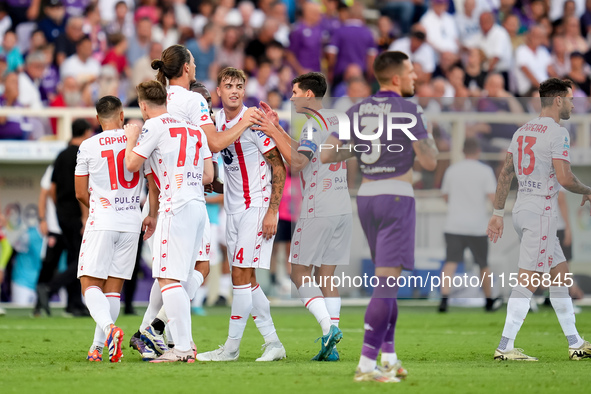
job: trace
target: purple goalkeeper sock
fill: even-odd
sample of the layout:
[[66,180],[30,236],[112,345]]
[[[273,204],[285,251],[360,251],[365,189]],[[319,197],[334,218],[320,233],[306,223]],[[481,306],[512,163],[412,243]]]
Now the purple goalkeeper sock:
[[[367,308],[364,321],[365,332],[363,345],[361,354],[373,360],[376,360],[388,329],[391,319],[390,315],[393,310],[393,305],[396,297],[392,297],[392,288],[388,289],[385,285],[386,277],[379,277],[378,287],[374,288],[374,292]],[[384,283],[384,287],[380,286]]]

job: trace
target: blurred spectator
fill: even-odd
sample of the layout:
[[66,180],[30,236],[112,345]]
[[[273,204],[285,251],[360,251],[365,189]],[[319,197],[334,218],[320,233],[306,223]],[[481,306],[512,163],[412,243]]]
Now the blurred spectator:
[[591,94],[591,80],[589,76],[589,66],[585,62],[583,54],[579,52],[575,51],[570,54],[571,71],[567,74],[567,78],[571,80],[575,83],[576,87],[580,89],[588,98]]
[[274,37],[279,25],[275,19],[270,18],[265,20],[257,36],[246,45],[245,52],[244,70],[250,75],[254,75],[258,63],[265,54],[266,46],[273,42],[278,42]]
[[83,36],[78,42],[76,46],[76,53],[65,60],[60,68],[60,74],[62,79],[68,76],[73,76],[81,83],[94,81],[99,75],[101,66],[97,60],[91,57],[92,53],[92,43],[89,36]]
[[79,17],[72,17],[67,20],[65,30],[55,41],[55,63],[59,66],[61,66],[64,60],[76,53],[76,45],[84,36],[83,28],[84,24],[83,18]]
[[7,72],[20,71],[24,63],[24,59],[17,46],[17,39],[16,34],[12,31],[7,31],[4,36],[0,50],[0,54],[4,56],[6,60],[7,64]]
[[473,48],[469,50],[467,60],[465,66],[465,73],[464,84],[474,96],[479,96],[480,90],[484,88],[484,83],[488,73],[482,68],[482,64],[485,58],[483,51],[477,48]]
[[583,15],[582,15],[580,19],[582,29],[582,33],[589,41],[591,29],[591,0],[586,0],[585,10]]
[[102,25],[98,5],[94,3],[90,3],[84,10],[84,16],[85,20],[83,28],[84,33],[90,37],[92,44],[92,57],[101,63],[107,50],[107,36]]
[[54,163],[54,170],[52,174],[50,194],[54,200],[59,224],[63,234],[67,252],[67,269],[53,277],[49,283],[38,285],[38,298],[40,307],[49,312],[49,300],[63,285],[68,291],[68,297],[66,311],[75,316],[87,316],[88,312],[82,302],[80,284],[76,277],[77,269],[77,262],[82,241],[83,228],[88,214],[87,210],[83,211],[80,203],[76,200],[74,186],[74,174],[78,149],[82,142],[92,136],[93,132],[89,123],[82,119],[78,119],[73,122],[72,129],[72,138],[68,147],[59,154]]
[[186,3],[187,0],[173,0],[173,5],[177,27],[179,31],[180,37],[187,37],[194,33],[193,32],[191,27],[192,21],[192,15],[190,10]]
[[127,98],[125,96],[126,92],[120,90],[120,81],[119,74],[113,65],[105,65],[101,67],[99,75],[96,81],[91,86],[91,95],[92,102],[96,102],[102,97],[109,95],[117,97],[120,97],[123,102],[126,102]]
[[455,14],[455,19],[457,24],[460,43],[463,46],[467,46],[467,43],[473,40],[475,36],[479,33],[481,28],[479,23],[480,15],[480,11],[476,5],[476,0],[464,0],[464,12],[459,12]]
[[494,12],[496,19],[498,23],[502,24],[504,20],[508,15],[512,14],[517,16],[520,22],[520,27],[525,31],[531,26],[537,23],[535,20],[530,19],[520,7],[516,5],[516,0],[500,0],[499,7]]
[[[135,28],[133,22],[133,16],[128,7],[127,3],[124,1],[118,1],[115,6],[115,11],[113,20],[107,24],[105,30],[108,35],[119,33],[125,35],[126,38],[129,39],[134,35]],[[101,10],[101,16],[104,22],[105,19]]]
[[442,52],[439,57],[439,61],[433,74],[433,78],[438,77],[442,77],[447,78],[447,76],[452,67],[460,60],[458,55],[451,52]]
[[268,17],[273,18],[278,21],[278,28],[275,34],[274,38],[281,43],[284,47],[288,47],[290,43],[289,38],[290,33],[290,29],[288,17],[287,12],[287,7],[285,3],[280,1],[275,0],[271,0],[270,11]]
[[[25,68],[19,75],[19,101],[22,106],[37,109],[43,108],[42,96],[40,88],[41,80],[48,65],[46,55],[41,51],[31,53],[27,56]],[[45,99],[47,99],[46,95],[44,92]]]
[[368,80],[372,80],[373,72],[371,65],[377,54],[377,48],[371,30],[366,26],[363,15],[363,5],[359,2],[355,2],[353,6],[346,10],[346,19],[343,24],[333,32],[330,43],[326,48],[328,59],[328,79],[334,86],[342,81],[345,68],[350,64],[354,63],[360,66]]
[[542,26],[533,26],[527,34],[526,39],[526,44],[519,47],[515,53],[515,61],[516,65],[515,72],[515,76],[517,84],[517,90],[518,94],[523,96],[532,88],[538,88],[540,83],[548,78],[548,70],[551,64],[551,57],[546,48],[542,44],[544,37],[544,32]]
[[439,53],[449,52],[457,54],[459,50],[458,43],[458,34],[456,22],[452,16],[447,11],[449,4],[449,0],[432,0],[429,10],[423,16],[420,21],[426,30],[427,42]]
[[512,63],[512,58],[513,54],[510,37],[506,30],[502,26],[495,24],[495,20],[493,14],[489,12],[485,12],[480,15],[480,31],[475,36],[467,45],[468,46],[477,48],[483,51],[487,59],[487,64],[485,68],[489,72],[494,72],[502,74],[506,82],[505,90],[508,90],[509,73]]
[[387,51],[388,49],[395,39],[397,35],[396,35],[394,30],[394,26],[390,18],[386,16],[381,16],[378,20],[377,24],[378,36],[376,40],[377,47],[379,52]]
[[127,6],[126,13],[134,10],[135,0],[99,0],[98,3],[100,9],[100,13],[103,23],[110,24],[119,18],[115,15],[118,14],[117,7],[120,2],[125,2]]
[[138,59],[148,54],[151,41],[152,41],[152,22],[150,18],[145,17],[136,22],[136,31],[134,37],[133,35],[129,41],[127,57],[129,63],[132,67]]
[[105,55],[101,65],[110,65],[114,67],[120,75],[128,77],[130,76],[130,70],[127,62],[127,58],[125,55],[127,51],[128,45],[127,38],[123,34],[119,33],[115,33],[109,37],[111,48]]
[[581,36],[580,23],[578,18],[574,16],[565,18],[564,24],[565,27],[564,32],[565,36],[566,52],[569,54],[575,51],[585,53],[588,51],[589,47],[585,39]]
[[413,26],[409,37],[401,38],[393,42],[389,49],[392,51],[401,51],[408,55],[413,64],[421,64],[422,72],[428,74],[429,78],[435,70],[436,64],[436,55],[434,50],[426,41],[426,34],[425,29],[420,23]]
[[347,83],[347,95],[338,99],[334,104],[334,109],[340,112],[346,112],[352,106],[359,101],[370,96],[372,90],[364,78],[355,77],[357,78],[351,78]]
[[289,37],[290,45],[287,54],[287,59],[290,64],[298,75],[313,71],[321,72],[322,46],[321,10],[318,4],[311,2],[307,2],[302,5],[302,15],[300,21],[295,24]]
[[160,58],[163,50],[163,45],[157,42],[152,42],[150,45],[149,53],[136,61],[135,65],[133,65],[131,75],[131,81],[128,92],[128,98],[132,99],[137,97],[136,86],[145,81],[154,79],[157,73],[151,66],[152,60]]
[[349,81],[355,78],[359,78],[364,79],[364,75],[363,71],[359,65],[355,63],[350,63],[346,68],[343,75],[343,79],[338,85],[334,86],[331,96],[334,97],[342,97],[346,96],[347,92],[347,86]]
[[[572,2],[572,0],[553,0],[549,2],[550,6],[548,13],[549,17],[551,21],[555,21],[563,17],[565,8],[568,8],[565,3]],[[574,9],[574,13],[577,18],[581,17],[585,10],[585,0],[575,0],[572,5]]]
[[45,4],[44,11],[44,16],[38,23],[38,27],[45,35],[48,42],[53,43],[59,36],[65,32],[66,26],[66,10],[63,4],[62,0],[50,0]]
[[[29,48],[29,52],[33,52],[34,51],[39,50],[48,46],[48,42],[44,34],[41,30],[37,29],[37,30],[33,31],[29,40],[30,43]],[[51,48],[51,53],[53,56],[53,48]],[[54,60],[51,56],[50,61]]]
[[[4,140],[8,139],[13,140],[17,140],[26,139],[31,129],[29,124],[25,122],[22,116],[15,114],[16,115],[4,116],[0,116],[0,140]],[[14,72],[6,73],[3,79],[4,91],[2,95],[0,95],[0,107],[20,107],[22,106],[19,101],[19,79],[17,73]]]
[[263,59],[259,66],[256,76],[248,79],[245,90],[246,96],[255,106],[259,101],[267,99],[267,92],[277,88],[278,86],[278,77],[273,72],[271,64],[267,59]]
[[292,84],[291,82],[295,77],[291,67],[285,64],[278,72],[278,85],[277,90],[282,94],[283,100],[287,100],[291,97],[292,93]]
[[6,4],[4,3],[0,3],[0,43],[3,39],[4,35],[12,26],[12,20],[11,18],[8,14],[6,10]]
[[552,38],[551,67],[549,71],[549,76],[552,77],[562,78],[566,76],[570,71],[571,66],[570,63],[570,57],[566,50],[566,44],[564,36],[560,35],[557,35]]
[[[92,104],[90,92],[90,84],[79,84],[74,77],[66,77],[59,83],[57,90],[57,96],[50,102],[49,106],[54,108],[73,107],[86,107]],[[57,118],[51,118],[51,126],[54,134],[57,133]]]
[[377,2],[377,6],[382,15],[388,16],[396,25],[402,35],[405,35],[409,33],[415,12],[415,3],[419,3],[417,1],[397,0],[382,0]]
[[[152,40],[156,41],[161,42],[164,48],[168,48],[168,47],[179,43],[180,33],[177,28],[176,18],[174,10],[172,7],[168,7],[163,10],[160,22],[160,24],[154,25],[152,29]],[[196,62],[198,57],[195,57]]]
[[244,47],[239,35],[239,31],[237,27],[233,26],[226,26],[224,29],[223,38],[220,47],[217,49],[216,54],[215,62],[220,69],[227,67],[233,67],[238,69],[242,69],[244,65]]
[[562,16],[558,19],[552,21],[553,28],[553,34],[565,34],[565,23],[566,19],[570,17],[574,17],[578,20],[579,19],[576,15],[575,1],[571,0],[568,0],[564,2],[563,8],[563,12]]
[[508,33],[511,40],[511,49],[514,51],[516,48],[525,43],[525,36],[519,32],[520,23],[517,16],[513,14],[508,14],[505,18],[502,25]]
[[40,1],[30,0],[5,0],[5,4],[6,10],[12,21],[13,26],[32,20],[36,20],[39,14]]
[[200,36],[202,33],[204,26],[212,19],[215,9],[215,2],[212,0],[202,0],[199,4],[199,12],[195,14],[192,23],[192,28],[195,35]]
[[[451,69],[448,75],[448,80],[449,84],[453,89],[454,93],[453,94],[454,97],[468,97],[469,92],[464,83],[465,77],[465,73],[463,69],[460,64],[455,64]],[[452,100],[453,103],[460,102],[464,102],[464,100]]]
[[[192,53],[195,60],[196,70],[195,77],[197,81],[205,83],[207,85],[212,85],[217,78],[215,62],[215,48],[214,44],[216,37],[216,28],[214,23],[209,22],[203,29],[203,33],[197,40],[193,39],[187,41],[186,48]],[[164,44],[163,48],[167,48]]]
[[332,35],[335,30],[341,25],[341,21],[339,15],[339,10],[341,9],[345,10],[347,7],[342,1],[338,0],[322,0],[324,8],[324,12],[321,19],[321,24],[323,32],[323,41],[325,44],[329,42]]

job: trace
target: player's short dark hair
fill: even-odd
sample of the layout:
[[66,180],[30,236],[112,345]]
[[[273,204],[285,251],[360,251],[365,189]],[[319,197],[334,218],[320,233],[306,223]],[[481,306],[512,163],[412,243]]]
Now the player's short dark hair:
[[190,63],[190,53],[186,47],[177,44],[169,47],[164,50],[161,55],[161,59],[154,59],[151,64],[152,69],[158,70],[156,78],[163,86],[166,86],[167,80],[182,76],[184,64]]
[[122,103],[118,97],[108,95],[101,98],[97,101],[95,106],[97,114],[100,119],[109,119],[115,116],[119,115],[122,107]]
[[476,138],[466,138],[464,142],[464,146],[463,149],[464,154],[469,155],[476,153],[480,151],[480,144],[478,139]]
[[196,92],[201,94],[206,93],[210,96],[211,96],[211,94],[207,88],[203,83],[195,81],[190,82],[189,90],[195,92]]
[[377,79],[380,84],[386,84],[390,82],[392,76],[396,73],[400,73],[402,70],[402,66],[404,61],[409,59],[408,55],[402,52],[396,51],[386,51],[377,56],[374,62],[373,67],[374,73]]
[[244,71],[237,69],[233,67],[226,67],[219,72],[217,78],[217,83],[219,87],[224,81],[229,80],[231,81],[236,80],[241,81],[245,83],[246,81],[246,76]]
[[297,77],[292,80],[292,85],[299,84],[299,88],[303,91],[311,90],[315,97],[320,98],[324,97],[327,90],[327,84],[325,76],[321,73],[317,72],[311,72],[304,74]]
[[165,105],[167,100],[167,94],[166,89],[163,84],[155,80],[143,82],[136,86],[136,88],[138,95],[138,102],[147,102],[154,105],[159,106]]
[[550,78],[540,84],[539,91],[541,99],[541,103],[542,107],[547,107],[552,105],[555,97],[564,97],[568,94],[568,90],[572,89],[573,83],[569,79],[562,80],[558,78]]
[[72,137],[75,138],[83,136],[86,132],[88,130],[92,129],[92,127],[89,122],[85,119],[76,119],[72,124]]

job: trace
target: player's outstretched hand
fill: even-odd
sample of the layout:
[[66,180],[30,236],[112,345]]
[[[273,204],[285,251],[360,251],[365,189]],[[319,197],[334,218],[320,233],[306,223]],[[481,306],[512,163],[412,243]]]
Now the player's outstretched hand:
[[204,185],[204,192],[207,193],[212,193],[214,191],[213,184],[207,184],[209,185]]
[[278,221],[277,213],[270,210],[268,210],[263,220],[262,226],[263,236],[264,240],[269,240],[276,234]]
[[138,139],[140,134],[141,134],[141,129],[139,125],[135,124],[128,124],[124,125],[124,133],[128,140]]
[[149,239],[153,234],[155,230],[157,220],[158,219],[148,216],[143,220],[142,225],[142,231],[144,231],[143,241],[144,240],[145,241]]
[[487,230],[487,234],[490,240],[494,243],[496,243],[498,239],[502,237],[503,229],[504,226],[503,222],[503,218],[499,216],[493,215],[490,220],[488,226]]
[[257,131],[261,131],[269,137],[274,138],[278,130],[268,117],[260,110],[258,110],[254,113],[253,117],[255,120],[255,125],[250,129]]
[[263,101],[260,101],[259,105],[260,105],[262,109],[265,113],[266,117],[272,122],[274,126],[278,128],[279,124],[279,117],[276,111],[273,110],[270,106],[270,105]]
[[[583,195],[582,198],[581,206],[584,206],[587,200],[588,201],[591,203],[591,195]],[[590,214],[591,216],[591,211]]]

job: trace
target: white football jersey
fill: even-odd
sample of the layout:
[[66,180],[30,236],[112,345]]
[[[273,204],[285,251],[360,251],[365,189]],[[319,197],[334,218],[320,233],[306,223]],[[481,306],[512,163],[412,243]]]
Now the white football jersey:
[[561,187],[557,180],[552,160],[557,159],[570,162],[570,140],[568,131],[549,117],[538,117],[521,126],[514,134],[508,151],[513,154],[514,169],[518,180],[518,195],[513,211],[528,210],[544,216],[556,216],[558,207],[557,200],[558,192]]
[[[239,213],[250,207],[268,207],[272,189],[271,187],[272,175],[271,170],[263,155],[275,147],[275,143],[262,132],[253,130],[249,128],[232,144],[220,152],[224,161],[225,178],[224,191],[224,204],[227,214]],[[231,128],[239,122],[248,107],[244,106],[241,111],[233,120],[226,120],[225,110],[220,110],[216,116],[216,123],[217,131],[221,132]]]
[[329,110],[321,109],[316,117],[308,119],[301,132],[298,152],[311,152],[313,155],[308,165],[299,173],[303,192],[303,198],[300,216],[302,218],[322,217],[348,214],[352,212],[349,192],[348,191],[346,162],[323,164],[320,160],[321,146],[332,132],[338,133],[339,129],[337,116]]
[[207,102],[201,94],[190,91],[178,85],[172,85],[167,88],[167,112],[176,118],[201,127],[210,124],[214,125],[209,113],[209,108]]
[[122,129],[104,131],[82,142],[79,148],[75,173],[76,176],[88,176],[90,197],[89,204],[89,214],[86,226],[86,231],[100,230],[139,233],[141,229],[141,221],[140,196],[143,178],[139,172],[130,173],[127,169],[124,162],[127,139]]
[[191,200],[204,201],[202,179],[205,159],[211,158],[211,153],[208,147],[206,135],[200,128],[186,122],[173,118],[170,114],[166,113],[157,117],[147,120],[144,125],[139,139],[133,151],[137,154],[149,160],[154,179],[160,190],[159,201],[159,212],[173,214]]

